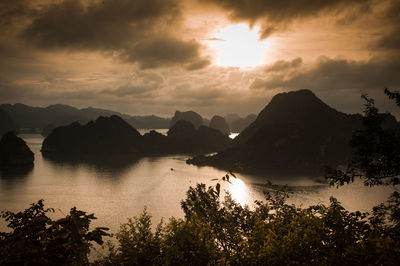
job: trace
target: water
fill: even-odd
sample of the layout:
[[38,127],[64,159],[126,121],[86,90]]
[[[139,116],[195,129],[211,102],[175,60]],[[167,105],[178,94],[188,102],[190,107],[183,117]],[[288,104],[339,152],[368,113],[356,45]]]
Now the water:
[[[45,207],[56,208],[55,217],[60,217],[68,213],[70,208],[74,206],[90,213],[94,213],[98,218],[93,225],[110,227],[112,232],[116,232],[120,224],[127,221],[128,217],[140,215],[145,205],[152,216],[155,224],[163,217],[167,218],[173,216],[182,217],[183,213],[180,208],[180,201],[185,198],[185,194],[189,186],[194,186],[198,183],[205,183],[209,185],[215,185],[217,181],[211,181],[215,178],[221,178],[227,172],[210,167],[198,167],[184,163],[188,156],[180,155],[174,155],[154,157],[147,157],[122,161],[111,157],[101,161],[81,162],[73,162],[51,161],[41,156],[40,149],[43,139],[40,135],[34,134],[21,135],[35,154],[35,164],[33,169],[26,169],[17,173],[0,173],[0,210],[9,210],[13,211],[22,210],[40,199],[44,199]],[[359,182],[336,189],[304,177],[299,177],[294,180],[280,177],[267,177],[274,183],[291,185],[293,192],[289,201],[303,206],[320,203],[328,203],[331,195],[337,197],[345,207],[354,210],[368,211],[373,206],[385,200],[392,190],[390,187],[379,187],[371,188],[365,187]],[[235,200],[243,204],[251,205],[254,200],[263,198],[262,186],[265,182],[265,177],[245,175],[237,175],[237,179],[232,179],[232,184],[222,183],[222,189],[230,192]],[[0,229],[5,230],[4,221],[0,221]]]

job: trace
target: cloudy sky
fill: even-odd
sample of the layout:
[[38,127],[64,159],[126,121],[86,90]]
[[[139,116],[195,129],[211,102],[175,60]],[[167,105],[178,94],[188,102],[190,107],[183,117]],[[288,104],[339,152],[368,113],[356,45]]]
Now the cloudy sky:
[[81,107],[89,106],[110,109],[130,114],[153,114],[170,117],[176,110],[194,110],[207,117],[217,114],[237,113],[241,115],[259,112],[277,92],[308,88],[328,104],[339,110],[352,113],[362,111],[361,94],[366,93],[375,98],[381,110],[396,112],[396,107],[383,96],[383,87],[400,90],[400,0],[154,0],[36,0],[0,0],[0,103],[21,103],[38,106],[60,103]]

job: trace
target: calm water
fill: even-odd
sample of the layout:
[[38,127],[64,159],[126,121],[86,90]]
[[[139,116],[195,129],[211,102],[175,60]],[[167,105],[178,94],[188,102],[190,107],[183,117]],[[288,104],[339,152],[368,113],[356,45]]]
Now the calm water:
[[[35,166],[19,173],[0,173],[0,210],[21,210],[40,199],[45,199],[45,206],[55,208],[55,216],[61,216],[68,213],[70,208],[74,206],[93,214],[98,218],[94,225],[109,226],[114,233],[128,217],[139,215],[146,205],[153,218],[154,223],[158,222],[161,217],[183,216],[179,203],[185,196],[187,189],[197,183],[216,184],[210,179],[222,177],[226,172],[210,167],[196,167],[185,163],[187,156],[179,155],[133,159],[126,161],[116,160],[111,157],[101,161],[85,162],[62,162],[46,160],[41,156],[40,149],[43,139],[40,135],[21,135],[35,154]],[[369,188],[363,186],[360,182],[337,189],[300,176],[296,180],[279,177],[268,177],[273,183],[293,185],[293,192],[290,201],[303,206],[322,202],[327,203],[331,195],[337,197],[345,207],[354,210],[368,211],[373,206],[385,200],[393,189],[386,187]],[[223,184],[223,188],[231,193],[236,200],[243,204],[250,204],[257,199],[263,199],[260,184],[264,183],[265,177],[241,175],[230,184]],[[4,222],[0,221],[0,229],[4,230]]]

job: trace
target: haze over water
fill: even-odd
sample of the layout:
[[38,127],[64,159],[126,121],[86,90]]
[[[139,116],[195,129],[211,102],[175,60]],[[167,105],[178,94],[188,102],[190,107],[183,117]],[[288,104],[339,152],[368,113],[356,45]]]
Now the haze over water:
[[[205,183],[209,185],[215,185],[217,181],[211,181],[215,178],[221,178],[227,172],[210,167],[198,167],[184,163],[188,156],[182,155],[173,155],[135,159],[126,162],[112,158],[96,162],[63,162],[51,161],[42,157],[40,150],[43,139],[41,135],[30,135],[26,134],[21,136],[35,154],[35,163],[34,168],[26,173],[12,175],[2,172],[0,176],[0,210],[10,210],[14,211],[26,209],[32,203],[36,202],[40,199],[44,199],[45,207],[55,208],[55,216],[62,216],[68,213],[70,208],[74,206],[89,213],[94,213],[97,218],[94,225],[110,227],[112,232],[116,232],[120,224],[127,221],[127,218],[140,214],[145,205],[153,217],[153,224],[157,224],[162,217],[168,218],[172,216],[182,217],[183,213],[180,207],[180,201],[185,198],[185,193],[190,186],[194,186],[198,183]],[[393,189],[389,187],[378,187],[370,188],[366,187],[360,182],[344,186],[338,189],[305,177],[292,178],[268,177],[274,184],[289,185],[292,191],[289,201],[304,207],[319,203],[328,203],[331,195],[336,197],[344,206],[350,210],[370,211],[372,206],[384,201]],[[260,186],[266,182],[266,177],[237,174],[237,179],[233,179],[231,184],[223,183],[221,188],[230,192],[235,200],[243,204],[251,205],[255,201],[264,198]],[[0,229],[4,231],[5,223],[1,220]]]

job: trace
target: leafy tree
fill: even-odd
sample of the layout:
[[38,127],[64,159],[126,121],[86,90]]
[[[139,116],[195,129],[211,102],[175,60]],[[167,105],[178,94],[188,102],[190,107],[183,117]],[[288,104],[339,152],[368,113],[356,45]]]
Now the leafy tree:
[[[326,176],[332,185],[342,185],[345,183],[353,182],[355,177],[363,178],[366,185],[372,186],[375,185],[390,185],[397,186],[400,182],[399,176],[400,174],[400,133],[397,125],[393,126],[385,126],[385,122],[387,122],[389,117],[389,113],[381,114],[375,106],[374,100],[365,95],[361,96],[365,101],[365,108],[363,122],[364,128],[355,132],[350,141],[350,145],[354,150],[353,156],[347,165],[345,169],[337,169],[327,168]],[[398,106],[400,107],[400,92],[392,92],[385,88],[385,93],[391,99],[395,99]]]
[[[128,264],[137,265],[273,265],[301,264],[320,265],[345,264],[349,265],[370,264],[396,265],[400,252],[400,246],[395,232],[388,231],[384,219],[386,205],[382,207],[380,214],[370,216],[366,213],[346,211],[337,200],[332,197],[329,207],[321,204],[302,209],[286,203],[288,193],[281,191],[266,194],[265,201],[257,201],[253,210],[234,202],[228,193],[222,201],[216,186],[207,187],[202,183],[188,190],[186,199],[181,202],[186,217],[181,219],[171,218],[167,224],[158,226],[155,233],[151,233],[151,226],[147,212],[123,225],[118,235],[119,248],[112,250],[106,261],[98,263],[112,265]],[[155,242],[154,248],[137,248],[150,245]],[[135,229],[126,231],[127,226]],[[145,230],[139,230],[143,225]],[[139,258],[145,258],[140,263]]]
[[154,234],[152,231],[151,215],[147,212],[146,207],[139,217],[129,218],[127,223],[121,225],[120,230],[116,235],[116,237],[119,243],[118,247],[109,242],[109,255],[96,263],[107,265],[157,265],[161,264],[161,249],[163,233],[163,227],[162,220],[157,227]]
[[29,208],[21,212],[2,212],[2,216],[8,224],[6,225],[13,231],[9,232],[0,232],[0,265],[85,265],[89,263],[88,257],[92,243],[103,244],[102,237],[109,235],[105,232],[109,229],[101,226],[89,231],[89,226],[92,220],[96,219],[93,214],[86,214],[86,212],[78,210],[74,207],[66,217],[53,221],[47,214],[55,210],[50,208],[46,209],[44,207],[43,200],[40,200]]

